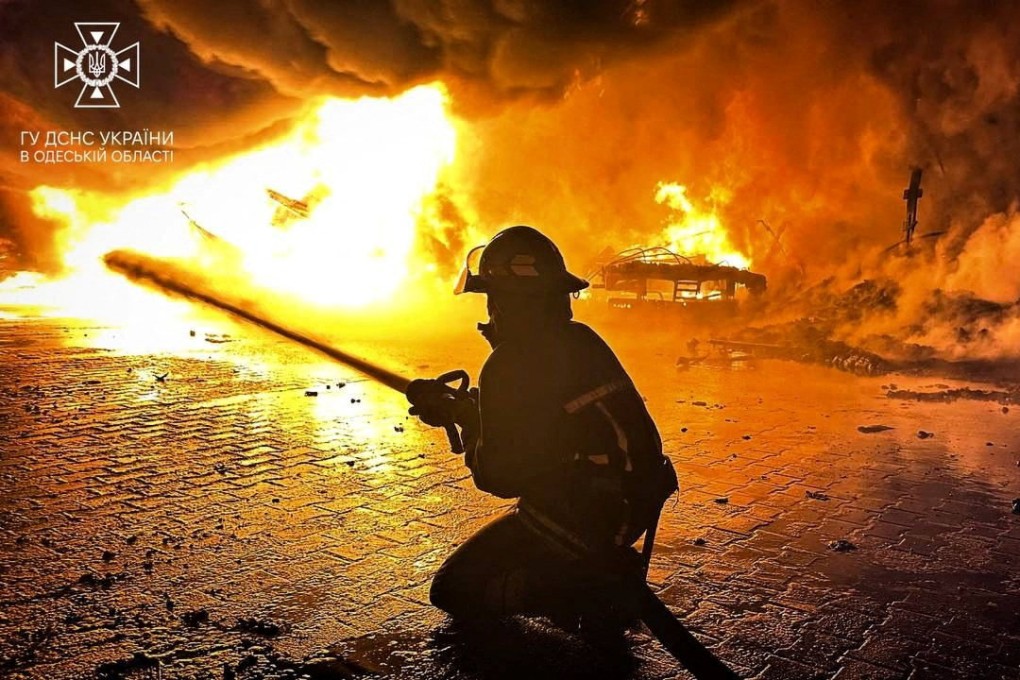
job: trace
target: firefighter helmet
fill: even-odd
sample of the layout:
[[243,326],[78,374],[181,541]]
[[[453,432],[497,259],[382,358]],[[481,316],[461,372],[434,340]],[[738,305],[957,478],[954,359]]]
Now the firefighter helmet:
[[553,242],[539,231],[529,226],[518,225],[499,231],[487,245],[477,247],[469,252],[465,266],[455,290],[456,294],[468,292],[573,293],[588,287],[587,281],[568,272],[562,255]]

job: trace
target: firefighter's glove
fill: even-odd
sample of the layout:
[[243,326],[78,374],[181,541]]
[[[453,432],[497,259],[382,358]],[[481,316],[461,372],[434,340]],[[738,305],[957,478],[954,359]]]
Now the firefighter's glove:
[[446,427],[452,423],[473,431],[477,429],[478,415],[475,397],[476,391],[452,391],[432,380],[414,380],[409,387],[407,393],[412,405],[408,414],[416,416],[428,425],[435,427]]

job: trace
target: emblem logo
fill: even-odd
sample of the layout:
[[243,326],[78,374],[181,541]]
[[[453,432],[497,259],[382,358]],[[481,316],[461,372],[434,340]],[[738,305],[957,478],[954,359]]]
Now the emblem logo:
[[75,27],[82,41],[82,48],[76,51],[58,42],[54,42],[54,87],[59,88],[74,80],[79,80],[84,84],[75,103],[75,108],[120,108],[112,86],[113,80],[121,80],[136,88],[140,87],[140,53],[139,41],[116,52],[111,46],[115,35],[120,26],[120,22],[76,22]]

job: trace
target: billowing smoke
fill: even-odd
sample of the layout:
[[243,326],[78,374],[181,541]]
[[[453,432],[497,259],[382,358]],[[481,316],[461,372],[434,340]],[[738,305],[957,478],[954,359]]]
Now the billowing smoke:
[[[814,316],[835,337],[903,359],[1016,356],[1020,275],[1015,268],[1020,139],[1020,39],[1015,8],[957,3],[852,3],[766,2],[743,6],[694,34],[663,43],[655,52],[606,69],[597,77],[578,83],[554,108],[515,103],[476,124],[474,142],[460,167],[474,213],[497,225],[525,220],[544,225],[564,242],[579,266],[607,246],[655,245],[668,214],[652,200],[658,181],[674,180],[688,185],[688,195],[720,213],[732,239],[772,281],[769,319]],[[901,193],[914,166],[925,169],[919,226],[911,249],[900,245],[905,208]],[[860,283],[885,295],[858,299]]]
[[[1016,354],[1018,275],[1010,265],[1016,252],[1020,174],[1020,13],[1012,3],[769,0],[721,2],[650,0],[543,2],[532,0],[368,0],[341,3],[313,0],[199,2],[195,0],[106,0],[101,9],[147,45],[151,77],[144,94],[112,116],[73,120],[76,126],[173,127],[187,163],[229,152],[284,129],[310,95],[388,95],[429,80],[444,81],[464,122],[457,162],[423,220],[425,246],[448,271],[473,236],[516,222],[534,223],[562,242],[573,268],[580,269],[605,248],[655,243],[669,214],[653,200],[659,181],[686,184],[690,199],[717,212],[736,246],[769,278],[778,298],[773,313],[819,313],[818,304],[864,304],[853,291],[864,280],[886,302],[850,316],[831,313],[840,339],[949,356]],[[71,127],[71,109],[48,85],[52,41],[70,35],[72,21],[85,20],[77,3],[10,1],[0,4],[2,183],[20,190],[39,181],[14,164],[7,146],[22,125]],[[902,239],[903,190],[913,166],[925,169],[916,245],[910,256],[890,246]],[[49,182],[121,188],[143,180],[100,173],[47,177]]]
[[[211,4],[194,0],[100,0],[85,7],[71,0],[6,0],[0,4],[0,183],[17,194],[40,183],[119,191],[160,182],[168,172],[126,173],[110,167],[26,166],[17,162],[20,130],[103,129],[169,129],[175,131],[176,163],[170,172],[179,173],[193,163],[243,148],[281,132],[311,96],[391,95],[428,80],[445,80],[458,91],[458,106],[465,110],[490,109],[510,97],[555,98],[577,79],[590,76],[604,66],[646,50],[677,31],[691,31],[726,12],[732,1],[700,2],[689,0],[543,3],[523,0],[418,0],[331,2],[324,0],[229,1]],[[67,92],[53,89],[53,42],[75,43],[74,21],[119,21],[121,34],[144,45],[144,91],[126,91],[120,109],[84,110],[71,108]],[[47,234],[52,227],[37,222],[30,228]],[[24,239],[7,229],[0,237]],[[34,251],[47,240],[35,238]],[[36,263],[52,259],[38,253]]]

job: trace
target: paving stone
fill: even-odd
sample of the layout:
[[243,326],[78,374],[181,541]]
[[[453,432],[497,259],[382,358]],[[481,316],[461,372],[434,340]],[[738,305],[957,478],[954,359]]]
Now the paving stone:
[[[89,677],[101,661],[119,661],[140,650],[169,654],[164,678],[216,677],[245,656],[236,620],[253,617],[279,623],[283,632],[266,643],[294,658],[356,638],[379,654],[411,652],[386,646],[395,634],[425,645],[444,620],[428,603],[428,582],[442,560],[470,534],[510,505],[476,492],[461,458],[446,453],[445,435],[407,420],[404,399],[287,344],[256,336],[180,354],[109,351],[90,346],[73,320],[4,321],[0,327],[0,675],[28,678]],[[681,478],[681,495],[664,510],[651,577],[665,602],[703,639],[749,678],[1016,677],[1020,641],[1004,632],[1020,627],[1020,584],[1015,577],[1020,534],[1009,508],[1017,473],[1014,458],[990,458],[983,441],[996,440],[1020,449],[1020,434],[995,421],[986,432],[980,405],[961,403],[882,411],[895,429],[882,441],[857,436],[856,427],[883,408],[881,382],[819,369],[764,361],[750,386],[747,375],[704,366],[679,374],[661,369],[649,347],[609,328],[610,338],[645,395]],[[430,366],[478,368],[485,346],[444,340],[414,348]],[[638,643],[636,678],[688,678],[646,634]],[[448,667],[423,654],[415,677],[447,677]],[[940,436],[919,446],[913,434],[938,419]],[[826,545],[837,537],[854,541],[859,550],[835,555]],[[186,626],[184,612],[207,609],[210,625]],[[17,654],[27,645],[38,647],[33,660]],[[391,358],[408,354],[394,338]],[[695,401],[726,406],[716,410],[690,406]],[[823,492],[829,500],[807,498],[805,490]],[[453,677],[476,677],[461,667]],[[322,388],[347,381],[342,391]],[[382,341],[370,350],[391,351]]]

